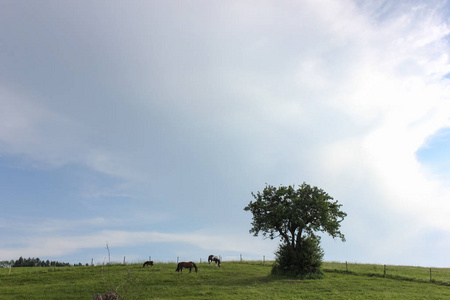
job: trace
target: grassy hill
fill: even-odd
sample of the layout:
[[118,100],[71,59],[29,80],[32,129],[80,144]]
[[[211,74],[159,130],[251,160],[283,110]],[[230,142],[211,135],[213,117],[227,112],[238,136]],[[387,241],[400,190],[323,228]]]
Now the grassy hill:
[[386,266],[386,276],[384,266],[376,265],[348,265],[340,263],[324,263],[325,278],[317,280],[302,280],[270,275],[271,264],[258,262],[224,262],[221,268],[206,263],[198,264],[198,273],[184,269],[182,273],[175,272],[176,263],[155,263],[154,267],[143,268],[141,264],[82,267],[56,267],[12,268],[10,276],[7,268],[0,269],[0,299],[92,299],[93,294],[116,290],[126,299],[300,299],[450,299],[450,269],[433,269],[430,282],[430,270],[426,268],[393,266]]

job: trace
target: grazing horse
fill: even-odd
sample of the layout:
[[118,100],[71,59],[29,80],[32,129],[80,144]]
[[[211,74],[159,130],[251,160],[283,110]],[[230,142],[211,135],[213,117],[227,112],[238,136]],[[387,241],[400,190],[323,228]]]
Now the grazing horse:
[[218,256],[210,255],[208,258],[208,264],[210,264],[213,260],[219,267],[221,266],[221,262]]
[[191,273],[192,268],[194,268],[196,273],[198,272],[198,268],[197,268],[196,264],[191,261],[189,262],[180,262],[177,267],[176,272],[182,271],[183,268],[189,268],[189,273]]
[[143,265],[143,267],[148,266],[154,267],[153,266],[153,261],[146,261]]

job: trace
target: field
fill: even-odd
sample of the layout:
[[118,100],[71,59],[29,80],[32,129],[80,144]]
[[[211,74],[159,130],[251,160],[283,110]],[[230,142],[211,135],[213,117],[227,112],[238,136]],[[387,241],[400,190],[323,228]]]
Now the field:
[[450,269],[432,269],[432,278],[430,282],[430,269],[416,267],[386,266],[386,273],[383,265],[348,264],[342,263],[324,263],[325,278],[313,280],[302,280],[270,275],[271,264],[259,262],[223,262],[221,269],[207,263],[197,264],[199,268],[198,273],[184,269],[182,273],[175,272],[176,263],[155,263],[154,267],[143,268],[141,264],[122,265],[116,264],[105,266],[12,268],[10,276],[7,268],[0,269],[0,299],[92,299],[92,295],[116,289],[124,299],[450,299]]

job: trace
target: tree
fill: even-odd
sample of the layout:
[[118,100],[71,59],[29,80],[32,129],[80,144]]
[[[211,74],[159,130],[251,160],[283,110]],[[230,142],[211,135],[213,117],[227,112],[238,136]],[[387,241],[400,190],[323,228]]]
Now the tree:
[[252,227],[249,232],[256,236],[260,233],[265,237],[272,239],[280,237],[282,242],[276,254],[276,263],[273,272],[293,273],[298,276],[306,277],[310,274],[319,273],[323,255],[323,251],[320,247],[320,238],[316,233],[325,232],[334,238],[339,238],[344,242],[346,237],[340,232],[340,225],[347,214],[340,210],[341,205],[321,189],[303,183],[300,187],[288,186],[273,187],[267,184],[262,192],[252,193],[255,200],[249,203],[243,210],[252,212],[253,216]]

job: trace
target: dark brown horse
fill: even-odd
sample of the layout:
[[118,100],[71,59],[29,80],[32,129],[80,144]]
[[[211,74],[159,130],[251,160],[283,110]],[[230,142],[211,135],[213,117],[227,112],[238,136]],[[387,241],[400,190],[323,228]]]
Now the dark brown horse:
[[143,267],[148,266],[154,267],[153,266],[153,261],[146,261],[143,265]]
[[210,255],[208,258],[208,263],[209,265],[212,261],[215,262],[219,267],[221,266],[221,262],[218,256]]
[[189,262],[182,262],[178,263],[177,267],[176,272],[182,271],[183,268],[189,268],[189,273],[191,273],[192,268],[194,268],[196,273],[198,272],[198,268],[197,268],[196,264],[191,261]]

